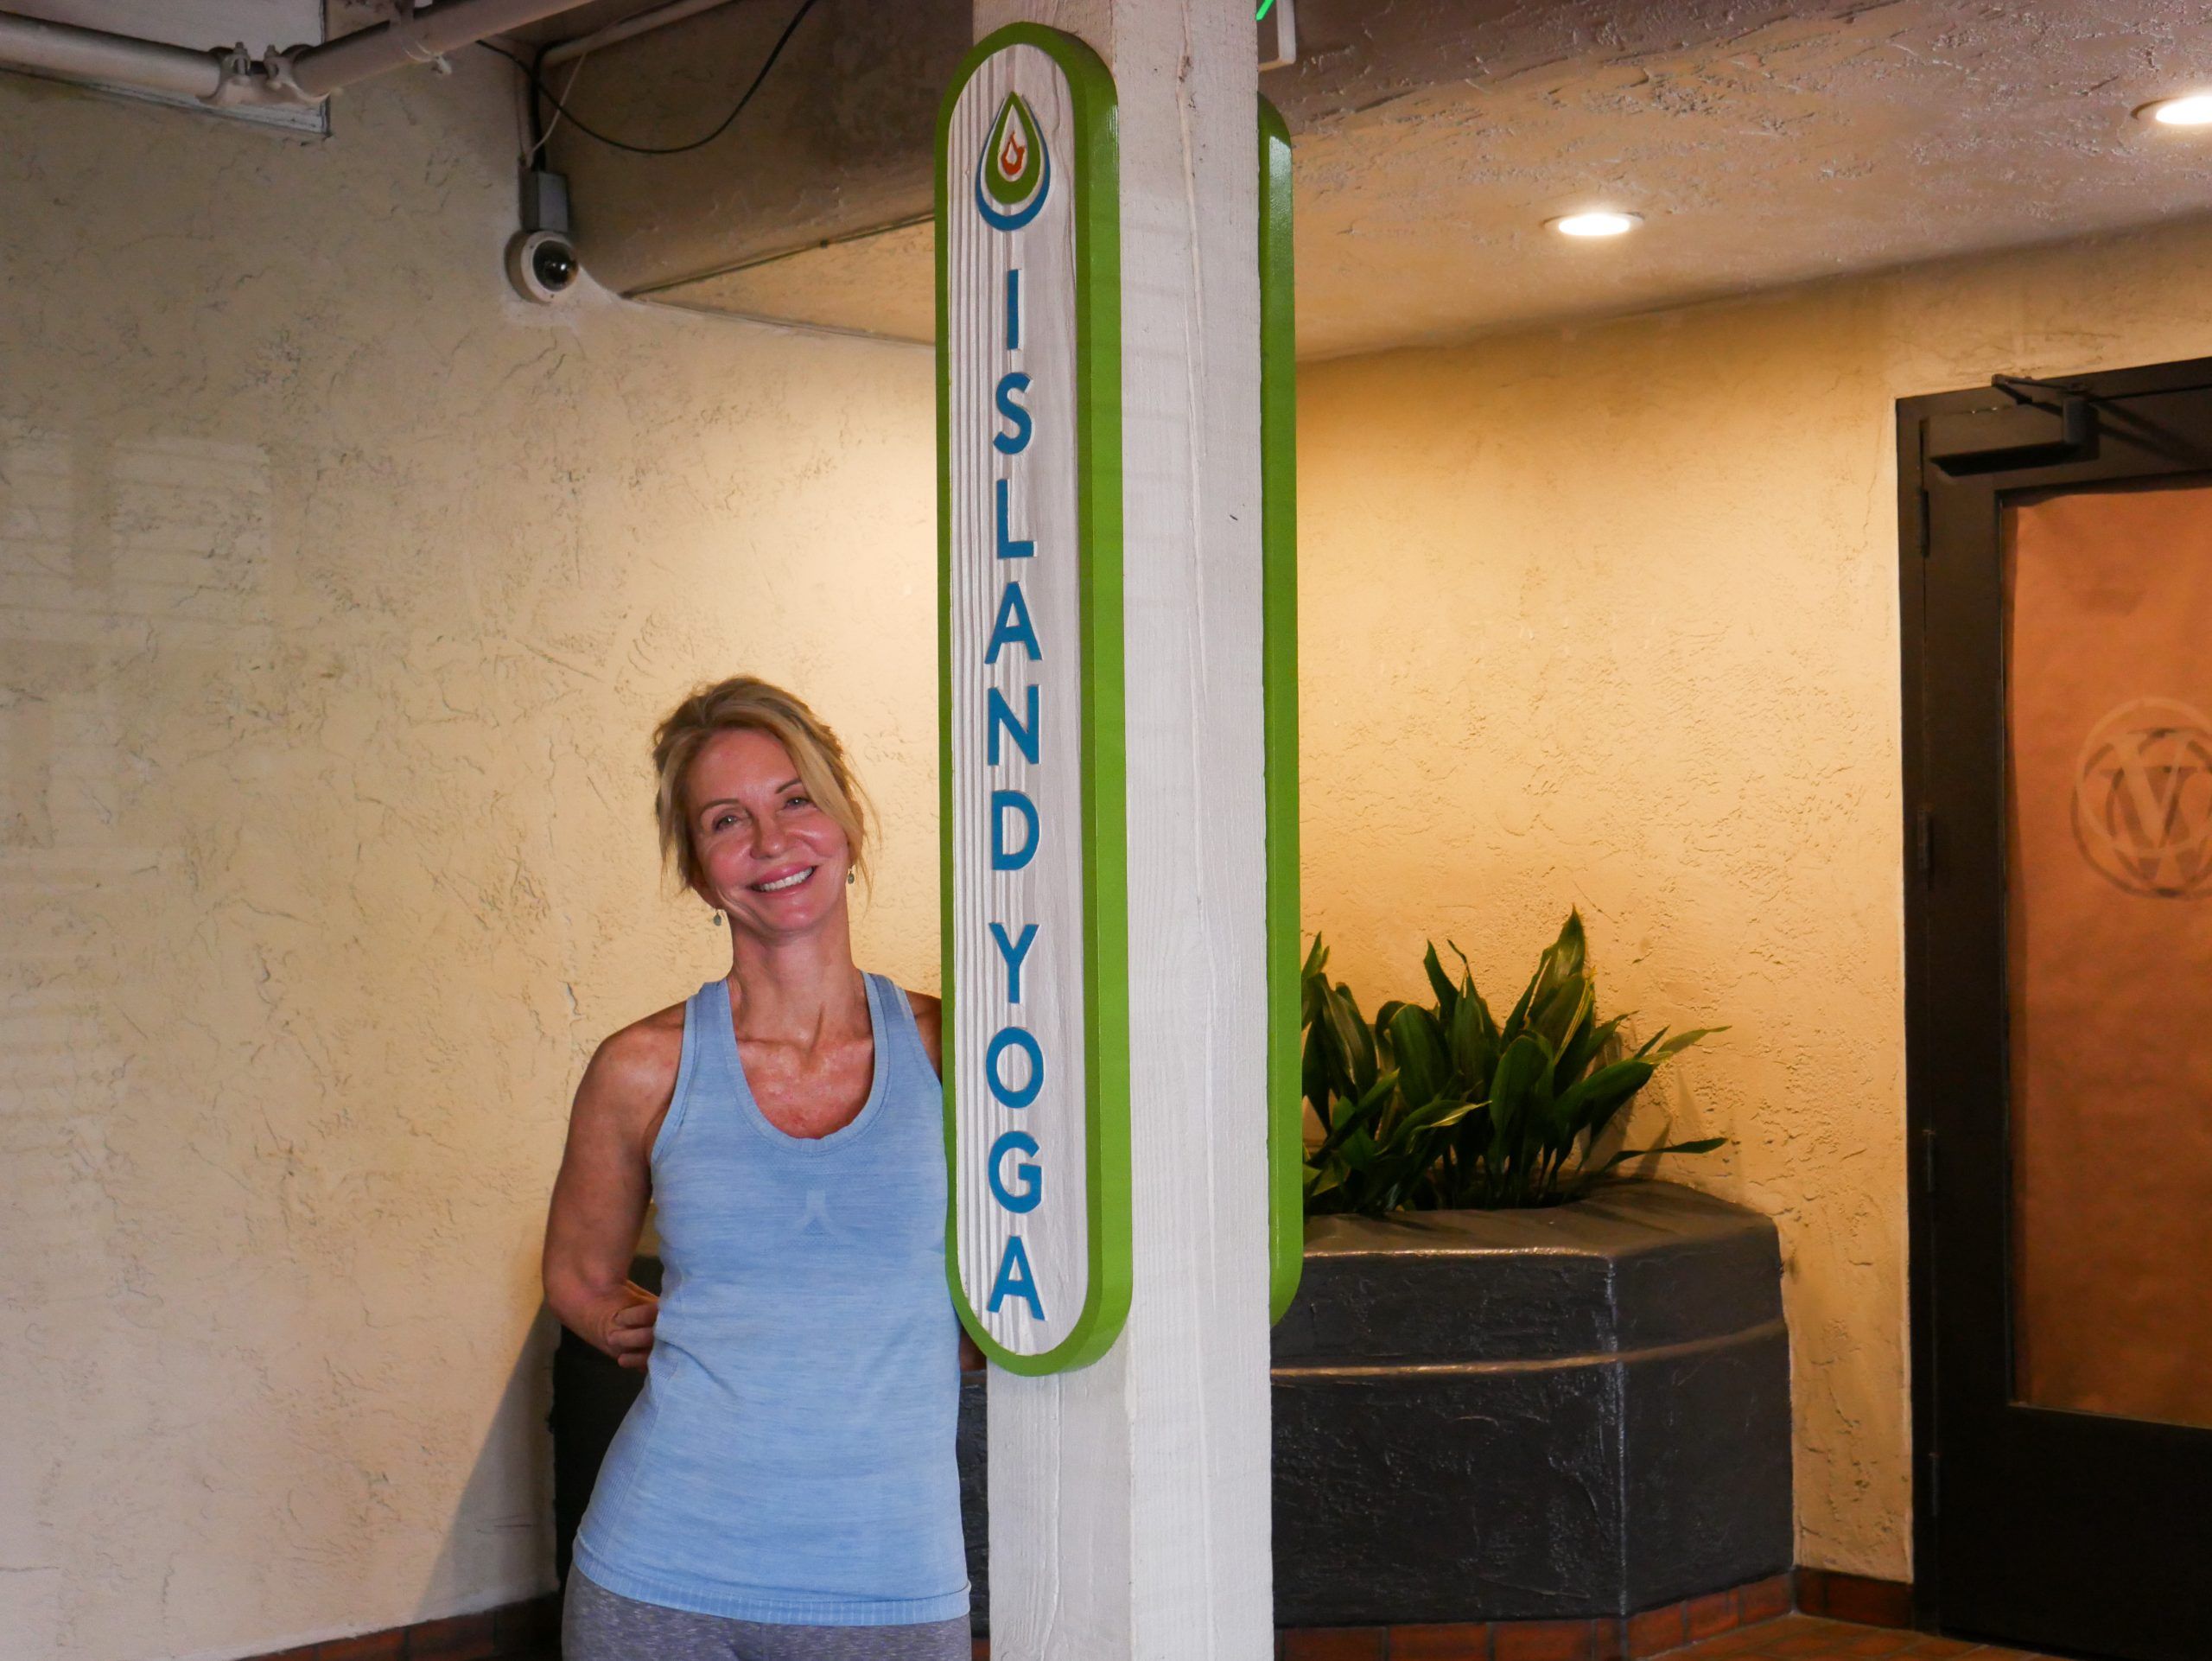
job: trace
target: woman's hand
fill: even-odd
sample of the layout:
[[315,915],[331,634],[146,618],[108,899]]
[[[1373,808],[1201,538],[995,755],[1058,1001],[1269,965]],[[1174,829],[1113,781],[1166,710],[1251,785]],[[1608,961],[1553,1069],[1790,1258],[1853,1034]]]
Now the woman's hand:
[[613,1309],[604,1322],[597,1343],[625,1369],[645,1370],[653,1344],[659,1299],[652,1293],[626,1280],[622,1289],[626,1301]]

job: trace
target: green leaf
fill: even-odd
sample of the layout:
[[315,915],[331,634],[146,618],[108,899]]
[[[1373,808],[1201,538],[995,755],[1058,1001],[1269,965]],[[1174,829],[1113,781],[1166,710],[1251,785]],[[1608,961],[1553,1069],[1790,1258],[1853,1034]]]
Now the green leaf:
[[1440,1025],[1446,1031],[1451,1031],[1459,996],[1459,988],[1445,975],[1433,944],[1427,944],[1423,967],[1436,997],[1435,1014]]
[[1594,991],[1587,981],[1579,977],[1560,983],[1541,999],[1530,1017],[1529,1028],[1542,1037],[1555,1056],[1564,1054],[1574,1035],[1589,1016],[1594,1005]]
[[1704,1038],[1729,1029],[1725,1026],[1713,1028],[1693,1029],[1675,1035],[1656,1047],[1652,1055],[1653,1060],[1663,1060],[1694,1044]]
[[1494,1168],[1522,1160],[1527,1116],[1532,1099],[1548,1093],[1544,1085],[1554,1060],[1540,1037],[1525,1034],[1508,1045],[1500,1058],[1495,1072],[1490,1103],[1491,1127],[1491,1163]]
[[1395,1009],[1389,1029],[1391,1047],[1396,1060],[1402,1090],[1408,1102],[1422,1105],[1445,1093],[1451,1080],[1452,1065],[1445,1039],[1435,1017],[1427,1008],[1402,1003]]
[[1658,1145],[1645,1149],[1619,1150],[1600,1169],[1610,1169],[1627,1161],[1649,1155],[1677,1153],[1701,1154],[1713,1151],[1725,1145],[1727,1139],[1721,1137],[1710,1137],[1680,1142]]
[[1549,952],[1558,979],[1580,978],[1585,977],[1587,958],[1586,932],[1578,908],[1572,908],[1569,917]]
[[1408,1007],[1402,1000],[1387,1000],[1378,1007],[1373,1024],[1378,1044],[1378,1054],[1389,1049],[1395,1061],[1391,1027],[1398,1011]]
[[1374,1037],[1347,985],[1339,983],[1326,994],[1325,1009],[1343,1071],[1339,1093],[1363,1096],[1371,1087],[1378,1071]]
[[1497,1028],[1479,995],[1473,992],[1471,983],[1457,1004],[1451,1028],[1452,1059],[1462,1089],[1473,1097],[1487,1098],[1499,1048]]
[[1531,979],[1500,1029],[1501,1042],[1510,1044],[1523,1034],[1531,1006],[1538,996],[1548,959],[1548,955]]
[[1621,1019],[1618,1016],[1599,1023],[1594,1020],[1594,986],[1591,1018],[1584,1021],[1562,1051],[1554,1071],[1562,1088],[1580,1080],[1592,1063],[1604,1054],[1613,1041]]
[[1370,1088],[1338,1117],[1336,1125],[1316,1150],[1313,1157],[1315,1163],[1338,1148],[1381,1112],[1396,1090],[1397,1076],[1394,1072],[1382,1073]]

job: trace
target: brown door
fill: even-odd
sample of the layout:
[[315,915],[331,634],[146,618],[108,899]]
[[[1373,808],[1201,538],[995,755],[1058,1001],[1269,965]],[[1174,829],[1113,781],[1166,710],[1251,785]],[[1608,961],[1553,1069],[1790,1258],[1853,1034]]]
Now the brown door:
[[1957,1633],[2142,1661],[2212,1658],[2212,364],[2198,363],[1909,400],[1900,406],[1907,835],[1909,1103],[1913,1138],[1917,1581],[1924,1613]]

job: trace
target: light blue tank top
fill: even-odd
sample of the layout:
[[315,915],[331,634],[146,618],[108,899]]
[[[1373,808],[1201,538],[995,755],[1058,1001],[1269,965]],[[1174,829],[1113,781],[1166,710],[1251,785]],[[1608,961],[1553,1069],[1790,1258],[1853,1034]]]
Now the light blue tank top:
[[676,1092],[650,1154],[665,1278],[645,1384],[610,1448],[575,1541],[575,1558],[592,1581],[625,1597],[695,1612],[779,1625],[873,1626],[946,1620],[969,1610],[955,1448],[959,1385],[957,1328],[944,1270],[947,1186],[940,1090],[905,995],[887,979],[865,977],[875,1059],[871,1093],[855,1119],[819,1140],[789,1136],[763,1117],[745,1080],[725,982],[711,980],[687,1002]]

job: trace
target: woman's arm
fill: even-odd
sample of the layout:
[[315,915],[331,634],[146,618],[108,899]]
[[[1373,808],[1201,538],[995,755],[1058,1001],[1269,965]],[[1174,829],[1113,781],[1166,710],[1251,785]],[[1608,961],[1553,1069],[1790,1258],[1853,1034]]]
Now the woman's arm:
[[[942,1077],[942,1003],[938,998],[910,991],[906,994],[915,1018],[918,1031],[934,1070]],[[959,1330],[959,1365],[963,1372],[982,1371],[987,1359],[963,1326]]]
[[627,1279],[651,1193],[649,1159],[651,1140],[672,1098],[681,1047],[682,1005],[619,1031],[599,1047],[577,1090],[563,1161],[549,1209],[542,1275],[548,1304],[564,1325],[628,1368],[643,1369],[652,1346],[658,1300]]

